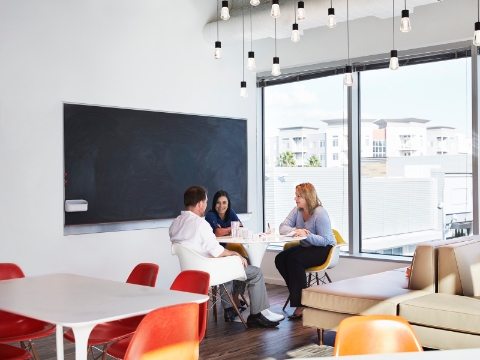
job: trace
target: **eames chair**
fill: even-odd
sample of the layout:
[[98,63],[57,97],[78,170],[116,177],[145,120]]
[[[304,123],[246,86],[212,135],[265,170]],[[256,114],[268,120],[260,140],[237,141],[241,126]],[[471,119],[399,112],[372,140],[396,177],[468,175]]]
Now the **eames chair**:
[[[210,274],[210,288],[211,286],[210,296],[213,306],[213,310],[215,321],[217,321],[217,313],[216,309],[217,297],[217,288],[232,280],[240,280],[244,281],[247,279],[243,265],[239,257],[235,256],[230,256],[218,258],[207,258],[188,248],[178,243],[172,243],[172,254],[178,256],[182,271],[189,270],[197,270],[204,271]],[[248,327],[241,314],[234,302],[230,293],[224,288],[229,300],[246,329]]]
[[151,359],[174,360],[196,360],[199,356],[198,321],[198,314],[199,308],[197,303],[187,303],[161,308],[153,311],[146,315],[138,327],[126,351],[124,359],[128,360]]
[[[332,282],[330,277],[326,271],[328,269],[334,268],[337,264],[339,260],[340,250],[341,246],[345,245],[346,243],[341,236],[337,230],[333,229],[333,231],[337,244],[337,245],[331,248],[328,257],[324,263],[314,267],[307,268],[305,271],[308,276],[307,281],[307,287],[313,286],[315,279],[318,286],[321,283],[325,284],[327,279],[330,283]],[[285,244],[283,250],[287,249],[294,246],[299,245],[300,241],[292,241]],[[282,309],[284,311],[290,300],[290,296],[289,295]],[[323,275],[319,276],[323,271]]]
[[[192,270],[186,270],[179,274],[171,285],[170,290],[174,290],[194,293],[208,295],[209,291],[209,286],[210,276],[207,272]],[[128,337],[112,344],[106,348],[106,353],[111,356],[118,359],[124,359],[128,347],[131,341],[132,337]],[[198,341],[201,342],[205,336],[208,311],[208,302],[204,302],[199,304],[198,303],[199,308],[198,329]]]
[[[54,333],[56,329],[55,325],[45,322],[0,310],[0,343],[6,343],[19,342],[23,347],[28,348],[23,342],[29,342],[29,349],[34,359],[39,359],[38,354],[32,341],[32,340],[48,336]],[[0,263],[0,280],[7,280],[25,277],[23,272],[18,265],[11,263]]]
[[33,357],[28,351],[20,348],[5,344],[0,344],[0,360],[24,360],[29,359]]
[[399,316],[387,315],[369,315],[367,316],[357,316],[344,319],[339,325],[335,340],[334,349],[334,356],[360,355],[369,354],[380,354],[402,352],[419,352],[423,350],[417,337],[409,323]]
[[[95,326],[91,332],[88,341],[89,350],[92,354],[92,357],[95,358],[93,351],[93,346],[103,344],[103,349],[99,349],[102,353],[102,359],[106,359],[106,355],[105,351],[107,343],[125,338],[133,334],[144,317],[144,315],[137,316],[100,324]],[[155,285],[159,269],[158,264],[148,263],[141,263],[135,267],[129,276],[126,282],[130,284],[140,285],[154,287]],[[64,338],[72,342],[75,342],[75,338],[72,329],[68,329],[64,334]]]

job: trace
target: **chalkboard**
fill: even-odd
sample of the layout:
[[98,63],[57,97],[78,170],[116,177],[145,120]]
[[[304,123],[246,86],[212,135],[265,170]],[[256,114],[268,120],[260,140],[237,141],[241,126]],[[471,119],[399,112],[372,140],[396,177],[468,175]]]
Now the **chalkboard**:
[[78,225],[175,218],[184,209],[183,193],[189,186],[198,185],[206,187],[209,192],[209,210],[214,193],[219,190],[226,190],[230,195],[233,208],[239,213],[247,213],[247,123],[245,119],[236,119],[173,113],[73,104],[64,104],[64,144],[65,200],[83,199],[88,201],[88,212],[65,212],[65,225]]

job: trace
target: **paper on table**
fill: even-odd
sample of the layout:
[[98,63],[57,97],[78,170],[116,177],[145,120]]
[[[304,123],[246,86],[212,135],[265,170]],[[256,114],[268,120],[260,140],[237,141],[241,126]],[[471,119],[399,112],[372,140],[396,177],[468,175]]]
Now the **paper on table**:
[[287,237],[293,237],[295,235],[295,231],[292,231],[287,234],[283,236]]

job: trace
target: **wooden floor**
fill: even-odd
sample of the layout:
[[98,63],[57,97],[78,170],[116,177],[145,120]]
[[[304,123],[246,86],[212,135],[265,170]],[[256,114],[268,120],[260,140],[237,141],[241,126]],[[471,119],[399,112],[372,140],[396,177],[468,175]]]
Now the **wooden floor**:
[[[218,322],[215,323],[211,314],[209,321],[208,337],[203,340],[200,345],[200,359],[204,360],[211,359],[219,360],[226,359],[290,359],[286,352],[317,342],[316,330],[308,327],[303,327],[301,320],[293,321],[283,320],[277,328],[269,329],[245,329],[241,323],[231,322],[225,323],[223,319],[223,309],[218,312]],[[271,305],[271,310],[280,313],[288,294],[286,287],[274,285],[266,285]],[[56,359],[55,334],[47,338],[36,340],[35,345],[42,360]],[[65,350],[65,360],[74,360],[74,345],[64,340]],[[325,332],[325,344],[333,346],[335,334],[334,332]],[[286,315],[292,314],[293,309],[287,306]]]

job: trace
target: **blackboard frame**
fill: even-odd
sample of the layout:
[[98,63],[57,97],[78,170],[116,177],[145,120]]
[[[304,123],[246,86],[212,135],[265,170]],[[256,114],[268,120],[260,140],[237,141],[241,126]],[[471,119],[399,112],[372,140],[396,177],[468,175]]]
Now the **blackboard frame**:
[[[164,227],[168,227],[176,215],[172,217],[138,220],[128,220],[79,224],[67,224],[65,219],[68,214],[64,213],[64,235],[115,231],[145,229]],[[195,117],[199,120],[223,121],[234,120],[244,122],[245,134],[244,133],[245,151],[244,167],[245,179],[245,184],[246,191],[244,196],[245,200],[245,211],[236,211],[240,214],[249,214],[248,210],[248,121],[243,118],[238,118],[214,116],[206,115],[181,113],[147,109],[129,108],[77,103],[63,102],[63,118],[64,134],[68,126],[65,122],[66,107],[70,106],[79,107],[89,107],[102,109],[102,111],[106,109],[111,109],[115,111],[124,111],[145,112],[149,114],[157,114],[177,116]],[[64,156],[63,160],[64,176],[67,170],[66,159],[66,146],[64,137]],[[210,208],[213,195],[212,189],[209,189],[209,204],[208,208]],[[249,219],[250,215],[240,215],[243,220]],[[64,203],[67,198],[64,186]],[[73,198],[68,197],[69,201]],[[68,175],[66,179],[68,182]]]

